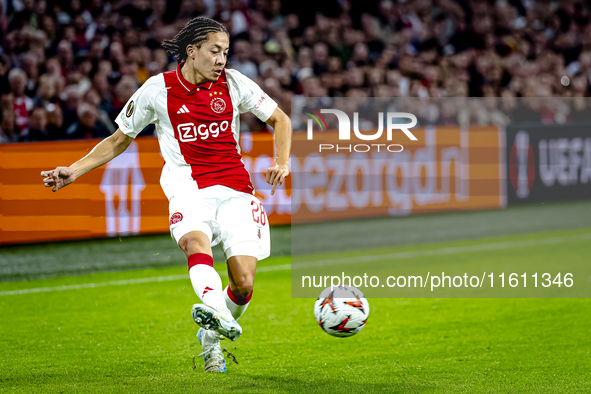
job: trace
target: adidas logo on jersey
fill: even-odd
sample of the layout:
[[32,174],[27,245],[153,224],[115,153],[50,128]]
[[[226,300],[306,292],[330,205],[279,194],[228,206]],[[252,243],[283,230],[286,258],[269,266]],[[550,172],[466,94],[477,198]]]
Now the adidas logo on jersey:
[[186,106],[184,104],[177,112],[177,114],[184,113],[188,113],[190,112]]

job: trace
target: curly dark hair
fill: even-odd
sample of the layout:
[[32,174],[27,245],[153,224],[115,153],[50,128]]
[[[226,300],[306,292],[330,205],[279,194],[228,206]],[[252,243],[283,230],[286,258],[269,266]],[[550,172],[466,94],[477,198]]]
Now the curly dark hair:
[[221,32],[225,33],[229,36],[228,32],[224,25],[217,21],[209,18],[200,16],[190,20],[184,28],[171,40],[166,40],[162,42],[162,45],[169,55],[173,56],[178,62],[184,62],[187,58],[186,47],[191,44],[196,45],[199,49],[201,44],[207,40],[207,34],[212,33]]

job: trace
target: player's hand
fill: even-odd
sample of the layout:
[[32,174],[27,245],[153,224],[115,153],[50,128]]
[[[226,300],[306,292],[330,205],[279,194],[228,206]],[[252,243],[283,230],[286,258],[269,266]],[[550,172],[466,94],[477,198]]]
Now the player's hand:
[[52,191],[55,192],[68,185],[72,183],[76,178],[73,170],[69,167],[57,167],[56,169],[48,171],[42,171],[41,176],[45,178],[43,180],[45,187],[52,187]]
[[271,167],[267,170],[266,177],[266,182],[273,186],[271,191],[271,195],[273,195],[277,187],[282,185],[284,180],[289,174],[289,169],[288,165],[280,165],[276,164],[275,166]]

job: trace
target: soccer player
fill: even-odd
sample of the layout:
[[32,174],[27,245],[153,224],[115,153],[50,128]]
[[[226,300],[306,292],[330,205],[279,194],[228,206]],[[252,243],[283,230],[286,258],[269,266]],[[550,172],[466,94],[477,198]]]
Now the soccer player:
[[[237,71],[225,68],[229,47],[229,34],[223,25],[212,19],[198,17],[191,20],[172,40],[164,41],[163,46],[179,63],[177,69],[151,77],[132,96],[116,119],[119,129],[111,136],[103,140],[86,156],[70,166],[41,172],[44,184],[55,192],[68,185],[87,172],[108,162],[123,152],[146,125],[154,123],[165,162],[160,182],[169,202],[170,233],[187,256],[190,280],[202,303],[193,305],[190,313],[200,327],[197,336],[203,348],[205,371],[224,372],[226,368],[219,342],[223,336],[235,341],[243,332],[237,320],[247,308],[251,299],[257,261],[270,255],[269,225],[263,206],[253,194],[254,190],[240,154],[239,141],[239,114],[249,111],[275,129],[276,164],[267,171],[266,180],[272,187],[271,195],[289,173],[288,162],[291,138],[291,123],[288,117],[258,85]],[[224,289],[219,275],[213,267],[212,246],[221,243],[227,260],[229,285]]]

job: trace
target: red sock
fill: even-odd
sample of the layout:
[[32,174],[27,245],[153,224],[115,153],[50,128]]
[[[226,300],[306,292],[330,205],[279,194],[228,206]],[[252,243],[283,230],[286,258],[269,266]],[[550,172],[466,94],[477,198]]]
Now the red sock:
[[234,318],[237,319],[242,315],[247,308],[249,304],[252,297],[252,291],[248,296],[244,297],[235,294],[231,291],[229,286],[227,286],[224,292],[224,296],[226,303],[226,305],[231,312]]
[[194,266],[200,264],[204,264],[213,267],[213,257],[207,254],[203,253],[197,253],[190,255],[188,258],[188,267],[189,271]]

